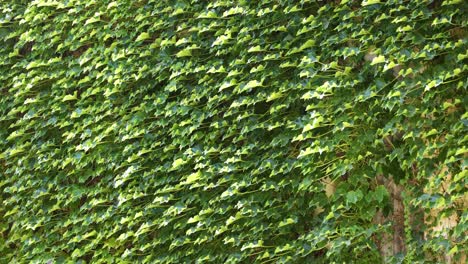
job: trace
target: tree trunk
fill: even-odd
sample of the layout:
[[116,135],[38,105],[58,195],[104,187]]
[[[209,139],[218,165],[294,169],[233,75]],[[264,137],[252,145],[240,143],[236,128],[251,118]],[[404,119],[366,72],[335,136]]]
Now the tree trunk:
[[390,178],[386,178],[380,174],[377,178],[378,183],[385,186],[390,196],[392,208],[392,212],[386,217],[383,215],[382,210],[378,211],[374,219],[375,222],[382,225],[388,222],[392,223],[392,229],[393,233],[391,234],[384,233],[378,242],[379,251],[385,263],[389,262],[390,258],[398,254],[403,254],[406,252],[405,235],[405,221],[404,206],[402,196],[403,186],[397,184]]

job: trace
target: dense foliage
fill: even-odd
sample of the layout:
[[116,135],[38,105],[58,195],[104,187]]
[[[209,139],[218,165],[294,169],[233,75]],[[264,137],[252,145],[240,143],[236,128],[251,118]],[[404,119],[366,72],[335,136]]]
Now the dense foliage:
[[[252,1],[74,0],[12,0],[0,2],[0,263],[302,263],[339,263],[426,262],[461,261],[466,251],[467,236],[466,188],[467,142],[467,71],[466,2],[459,0],[433,1],[429,0],[303,1],[267,0]],[[387,250],[389,240],[401,239],[399,249]],[[405,210],[396,214],[400,202]]]

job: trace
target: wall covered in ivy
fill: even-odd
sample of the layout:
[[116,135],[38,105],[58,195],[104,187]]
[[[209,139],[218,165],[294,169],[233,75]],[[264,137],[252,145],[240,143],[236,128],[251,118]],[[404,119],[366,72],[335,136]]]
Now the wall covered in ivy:
[[0,2],[0,263],[434,263],[465,263],[467,244],[467,94],[467,2],[460,0],[317,1],[313,0],[204,1],[199,0],[13,0]]

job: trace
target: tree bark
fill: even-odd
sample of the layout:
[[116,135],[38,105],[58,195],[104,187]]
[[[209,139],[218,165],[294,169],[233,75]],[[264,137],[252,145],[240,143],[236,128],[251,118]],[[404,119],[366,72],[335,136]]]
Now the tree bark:
[[404,206],[402,196],[403,186],[396,184],[392,178],[387,178],[380,174],[377,178],[377,182],[385,186],[390,196],[390,202],[392,206],[392,211],[386,218],[381,210],[378,211],[374,219],[375,222],[382,225],[388,222],[391,222],[393,234],[384,233],[378,242],[379,251],[385,263],[389,262],[390,258],[398,254],[403,254],[406,252],[405,235],[405,219]]

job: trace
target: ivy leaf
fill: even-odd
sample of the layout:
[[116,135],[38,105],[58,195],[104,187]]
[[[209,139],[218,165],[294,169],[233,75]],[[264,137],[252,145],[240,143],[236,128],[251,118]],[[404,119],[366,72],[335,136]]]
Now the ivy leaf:
[[172,164],[172,168],[170,169],[174,170],[177,169],[183,165],[187,163],[187,161],[181,158],[179,158],[175,160],[174,161]]
[[258,45],[250,48],[249,48],[247,52],[252,53],[265,51]]
[[186,49],[179,51],[176,55],[176,57],[190,57],[192,56],[192,52],[191,49]]
[[63,102],[77,100],[77,92],[75,91],[73,95],[68,95],[64,96],[62,100]]
[[363,6],[367,6],[381,3],[380,0],[365,0],[363,1],[362,1],[361,5]]
[[299,50],[301,50],[301,51],[314,46],[315,45],[315,41],[314,39],[310,39],[308,40],[301,46]]
[[141,33],[137,38],[136,41],[139,42],[137,41],[142,41],[146,40],[150,38],[150,35],[146,32]]
[[359,190],[355,191],[351,191],[346,194],[346,199],[348,203],[354,204],[361,200],[363,197],[363,195],[361,191]]
[[254,88],[262,86],[262,82],[256,80],[252,80],[248,82],[244,87],[245,90]]
[[382,63],[386,62],[385,61],[385,57],[382,55],[380,55],[374,58],[373,59],[370,65],[374,65]]
[[[198,172],[190,174],[187,178],[186,183],[189,184],[193,183],[193,182],[197,181],[201,178],[202,174],[199,170]],[[180,164],[180,163],[181,162],[177,163]]]
[[384,185],[380,185],[375,189],[374,194],[374,196],[376,200],[380,203],[384,200],[384,198],[388,196],[388,194],[387,190]]

